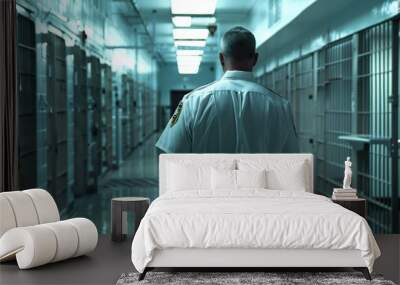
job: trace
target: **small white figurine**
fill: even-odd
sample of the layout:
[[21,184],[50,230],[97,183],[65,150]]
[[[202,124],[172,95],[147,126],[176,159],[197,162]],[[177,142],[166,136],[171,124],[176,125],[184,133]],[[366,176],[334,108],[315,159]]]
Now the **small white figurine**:
[[351,171],[352,162],[350,161],[350,157],[347,157],[347,160],[345,162],[344,181],[343,179],[343,189],[351,189],[351,185],[352,169]]

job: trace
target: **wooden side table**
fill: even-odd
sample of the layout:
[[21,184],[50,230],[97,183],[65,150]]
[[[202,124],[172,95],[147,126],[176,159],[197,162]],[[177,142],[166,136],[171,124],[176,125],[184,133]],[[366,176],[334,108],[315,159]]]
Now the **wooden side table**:
[[366,200],[361,198],[356,198],[358,199],[339,199],[341,200],[332,199],[333,202],[338,204],[347,209],[352,211],[365,218],[367,217],[367,207]]
[[141,220],[144,216],[149,206],[150,202],[149,198],[141,197],[121,197],[117,198],[112,198],[111,203],[111,219],[112,241],[121,241],[126,239],[127,233],[127,212],[132,211],[135,216],[135,229],[133,235],[138,228]]

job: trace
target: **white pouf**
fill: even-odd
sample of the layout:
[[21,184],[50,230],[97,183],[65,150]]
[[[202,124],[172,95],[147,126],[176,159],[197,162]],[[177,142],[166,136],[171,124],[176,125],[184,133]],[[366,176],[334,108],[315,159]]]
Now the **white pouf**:
[[94,250],[97,244],[98,239],[98,235],[96,226],[90,220],[82,218],[76,218],[64,221],[67,222],[74,226],[78,234],[79,241],[77,250],[74,255],[74,257],[82,255]]
[[31,189],[31,190],[7,192],[0,193],[0,262],[16,258],[18,265],[20,269],[26,269],[86,254],[95,249],[98,241],[98,234],[96,226],[90,220],[83,218],[77,218],[61,221],[57,207],[52,197],[47,191],[40,189]]
[[36,212],[35,206],[30,196],[22,191],[14,191],[10,192],[4,192],[0,194],[5,197],[11,206],[13,214],[17,227],[31,226],[39,224],[38,216]]
[[0,195],[0,237],[6,232],[11,229],[16,227],[17,226],[13,211],[10,202],[4,196]]
[[39,220],[39,224],[49,223],[52,222],[59,221],[60,219],[59,211],[55,202],[51,195],[47,191],[40,189],[32,189],[23,191],[22,192],[29,195],[33,202],[35,206],[36,211]]

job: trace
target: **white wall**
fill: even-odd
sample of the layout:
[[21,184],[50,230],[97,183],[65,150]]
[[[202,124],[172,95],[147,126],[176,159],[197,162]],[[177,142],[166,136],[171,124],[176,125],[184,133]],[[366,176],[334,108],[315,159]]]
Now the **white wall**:
[[250,12],[248,26],[255,36],[257,41],[257,48],[274,34],[289,23],[305,9],[317,0],[271,0],[267,1],[263,0],[257,0],[253,8]]

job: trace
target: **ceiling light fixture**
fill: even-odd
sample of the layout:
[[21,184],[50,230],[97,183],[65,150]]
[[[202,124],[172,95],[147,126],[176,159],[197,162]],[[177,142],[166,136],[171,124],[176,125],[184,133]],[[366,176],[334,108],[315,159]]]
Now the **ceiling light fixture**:
[[199,70],[199,65],[178,65],[178,70],[179,74],[197,74]]
[[171,10],[172,14],[201,15],[212,15],[215,13],[217,0],[171,0]]
[[177,55],[177,59],[178,71],[181,74],[194,74],[198,73],[199,68],[201,61],[201,56],[183,55]]
[[178,65],[180,64],[184,65],[195,64],[200,64],[201,60],[201,56],[195,55],[177,55],[177,59]]
[[181,74],[194,74],[198,73],[200,64],[178,64],[178,72]]
[[201,17],[191,17],[191,25],[196,26],[206,26],[212,24],[216,24],[216,18],[214,17],[205,17],[199,16]]
[[181,46],[194,47],[205,47],[206,43],[206,41],[204,40],[179,40],[175,41],[175,46],[177,47]]
[[175,27],[189,27],[191,26],[192,18],[189,16],[174,16],[176,17],[172,17],[172,21]]
[[204,51],[202,50],[183,49],[178,49],[176,52],[177,56],[199,56],[203,55]]
[[174,39],[195,39],[199,40],[203,39],[203,40],[207,38],[209,33],[208,29],[200,29],[180,28],[176,28],[178,29],[173,29],[173,35]]

